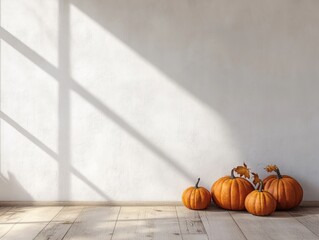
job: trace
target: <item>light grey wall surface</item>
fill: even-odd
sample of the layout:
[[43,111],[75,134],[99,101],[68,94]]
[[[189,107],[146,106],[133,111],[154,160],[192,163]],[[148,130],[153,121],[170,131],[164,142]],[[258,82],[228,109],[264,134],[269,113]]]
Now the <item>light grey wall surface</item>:
[[128,201],[175,201],[180,199],[181,192],[200,177],[207,188],[220,177],[229,174],[231,168],[245,161],[252,170],[259,172],[263,178],[267,175],[263,169],[269,163],[277,164],[283,174],[294,176],[304,186],[305,200],[319,200],[319,94],[319,2],[315,0],[254,1],[250,0],[186,0],[107,0],[1,0],[1,159],[0,200],[68,200],[91,201],[107,200]]

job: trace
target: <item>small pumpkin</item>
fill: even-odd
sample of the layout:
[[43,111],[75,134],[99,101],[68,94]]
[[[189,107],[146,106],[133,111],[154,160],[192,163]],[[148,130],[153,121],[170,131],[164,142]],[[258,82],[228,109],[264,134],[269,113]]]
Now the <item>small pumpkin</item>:
[[285,210],[290,209],[296,207],[301,203],[303,196],[303,190],[301,186],[298,181],[291,177],[287,175],[281,175],[279,168],[275,165],[269,165],[264,169],[269,172],[275,171],[276,175],[271,175],[267,177],[263,180],[264,189],[269,192],[273,195],[277,202],[277,209],[281,210]]
[[241,210],[245,209],[245,199],[248,194],[254,190],[253,185],[247,180],[243,178],[239,177],[235,177],[234,172],[235,170],[240,176],[244,175],[246,178],[250,178],[249,171],[245,163],[244,166],[239,166],[233,169],[230,176],[226,176],[219,179],[212,185],[211,190],[212,199],[216,205],[224,209],[231,210]]
[[[248,194],[245,200],[245,207],[248,212],[254,215],[261,216],[266,216],[271,214],[275,211],[277,203],[275,199],[272,194],[268,192],[263,190],[263,183],[260,179],[259,183],[259,187],[258,191],[257,189]],[[258,179],[259,179],[258,175],[256,174]],[[254,175],[256,178],[255,174]]]
[[198,180],[195,186],[196,187],[190,187],[185,190],[182,195],[182,201],[185,206],[190,209],[197,210],[201,210],[206,208],[210,205],[211,201],[211,197],[210,193],[207,189],[203,187],[199,187],[198,185],[200,181],[199,177]]

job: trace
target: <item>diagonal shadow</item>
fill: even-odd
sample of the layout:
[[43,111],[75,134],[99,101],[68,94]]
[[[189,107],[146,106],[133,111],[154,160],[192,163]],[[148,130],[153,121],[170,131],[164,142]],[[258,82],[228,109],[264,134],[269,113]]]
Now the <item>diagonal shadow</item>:
[[56,68],[55,66],[54,66],[49,62],[37,53],[29,48],[29,47],[15,37],[7,31],[4,28],[0,27],[0,38],[3,40],[12,47],[25,57],[38,66],[40,65],[43,70],[54,78],[59,80],[59,73]]
[[[0,118],[3,120],[21,134],[39,148],[46,153],[53,159],[58,162],[58,154],[56,153],[47,146],[41,141],[29,132],[7,115],[3,112],[1,110],[0,114]],[[85,183],[101,196],[107,200],[111,200],[103,191],[96,186],[90,181],[82,174],[72,166],[69,166],[69,168],[65,170],[69,171]]]
[[[75,81],[69,77],[68,82],[68,87],[77,93],[115,123],[155,154],[164,160],[172,167],[180,173],[187,179],[191,181],[194,180],[192,176],[183,166],[178,163],[157,146],[151,142],[144,136],[134,128],[126,121],[113,111],[97,98],[85,89]],[[35,64],[44,71],[51,75],[55,80],[59,81],[60,74],[58,70],[54,66],[23,43],[18,39],[4,29],[0,28],[1,37],[5,41],[28,59]],[[14,48],[17,43],[18,48]]]
[[0,111],[0,118],[10,125],[12,127],[17,131],[24,136],[41,149],[54,159],[58,159],[58,155],[41,141],[26,130],[20,125],[7,115],[4,112]]
[[163,159],[172,167],[176,170],[180,172],[185,177],[192,182],[193,178],[192,175],[183,167],[179,164],[172,158],[159,148],[145,138],[141,133],[136,130],[122,118],[109,108],[80,85],[73,80],[70,87],[77,93],[94,106],[101,112],[110,119],[145,146],[146,147],[162,159]]

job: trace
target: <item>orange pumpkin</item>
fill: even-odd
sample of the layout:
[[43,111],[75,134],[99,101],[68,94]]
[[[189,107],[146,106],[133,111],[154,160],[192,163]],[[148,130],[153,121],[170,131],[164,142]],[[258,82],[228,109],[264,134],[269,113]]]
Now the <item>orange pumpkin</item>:
[[206,188],[198,186],[200,179],[199,177],[198,180],[195,186],[196,187],[190,187],[185,190],[182,195],[182,201],[185,206],[190,209],[197,210],[205,209],[206,208],[210,205],[211,201],[211,198],[210,193]]
[[260,181],[259,188],[259,190],[255,190],[248,194],[245,200],[245,207],[248,212],[254,215],[260,216],[264,216],[272,214],[275,211],[276,207],[276,201],[272,194],[268,192],[263,190],[263,185],[262,181]]
[[243,178],[234,176],[234,168],[231,172],[231,176],[227,176],[223,177],[218,180],[212,185],[211,192],[212,198],[215,204],[220,207],[224,209],[231,210],[241,210],[245,209],[245,199],[248,194],[254,190],[253,185],[247,180]]
[[269,192],[273,195],[277,202],[277,209],[281,210],[285,210],[290,209],[296,207],[301,203],[303,196],[303,190],[300,184],[293,178],[289,176],[285,175],[281,175],[279,168],[275,165],[270,165],[265,168],[269,172],[275,171],[276,175],[269,176],[263,180],[264,189]]

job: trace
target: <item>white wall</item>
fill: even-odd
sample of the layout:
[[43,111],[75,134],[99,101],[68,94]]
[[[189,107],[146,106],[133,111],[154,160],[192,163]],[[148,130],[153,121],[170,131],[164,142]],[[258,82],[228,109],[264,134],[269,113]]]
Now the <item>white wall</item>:
[[182,191],[200,177],[207,188],[220,177],[229,173],[230,169],[244,161],[254,170],[266,177],[263,167],[269,163],[280,165],[282,173],[291,175],[300,181],[305,191],[305,200],[319,200],[319,78],[319,27],[318,0],[255,1],[251,0],[202,0],[196,1],[174,0],[108,0],[1,0],[1,157],[0,200],[59,200],[178,201]]

